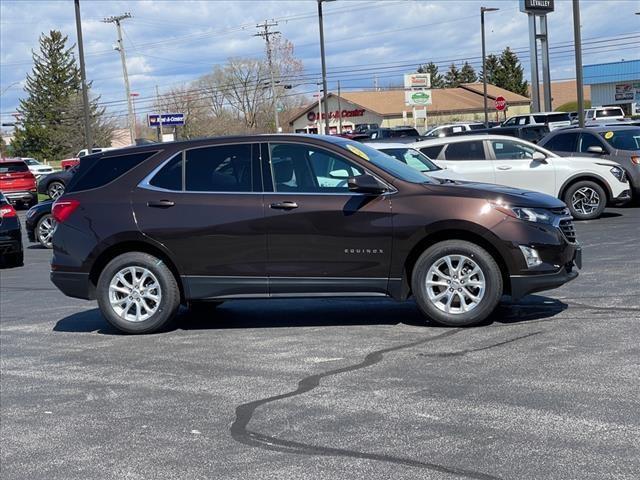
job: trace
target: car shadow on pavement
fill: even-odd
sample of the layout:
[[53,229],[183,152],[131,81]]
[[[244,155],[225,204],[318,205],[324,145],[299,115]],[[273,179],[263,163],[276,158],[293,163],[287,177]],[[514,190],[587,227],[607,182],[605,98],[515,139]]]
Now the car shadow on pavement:
[[[195,330],[304,327],[325,326],[391,325],[402,324],[416,326],[436,326],[427,323],[413,300],[400,303],[387,299],[361,299],[339,300],[332,299],[314,300],[283,300],[257,300],[229,301],[217,307],[201,308],[193,312],[181,307],[177,320],[168,330]],[[537,295],[531,295],[513,303],[509,297],[505,297],[494,313],[482,324],[513,324],[538,320],[549,320],[569,306],[559,300]],[[93,332],[108,335],[119,334],[119,330],[109,325],[97,308],[73,314],[58,321],[52,330],[59,332],[88,333]]]

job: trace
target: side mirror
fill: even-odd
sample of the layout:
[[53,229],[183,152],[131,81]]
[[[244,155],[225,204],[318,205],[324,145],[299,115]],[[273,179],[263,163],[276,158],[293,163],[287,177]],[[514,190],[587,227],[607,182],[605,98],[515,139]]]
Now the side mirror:
[[367,174],[357,176],[348,178],[348,187],[350,191],[360,193],[379,195],[387,191],[387,186],[371,175]]
[[339,170],[334,170],[330,172],[329,173],[329,177],[335,179],[347,179],[349,178],[349,174],[347,170],[345,169],[337,169]]
[[603,148],[600,146],[595,145],[587,148],[587,152],[589,153],[596,154],[600,155],[605,153]]
[[546,155],[541,152],[537,151],[535,151],[532,156],[532,160],[535,161],[546,164],[547,163],[548,163],[546,159],[547,158]]

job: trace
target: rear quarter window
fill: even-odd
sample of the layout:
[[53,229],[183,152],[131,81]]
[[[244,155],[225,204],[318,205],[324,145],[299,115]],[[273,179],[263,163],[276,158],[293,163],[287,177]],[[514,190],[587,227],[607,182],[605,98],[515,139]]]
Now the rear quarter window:
[[437,159],[444,146],[445,145],[438,145],[436,146],[422,147],[418,149],[418,150],[429,158],[432,159]]
[[154,155],[158,151],[148,151],[146,152],[138,152],[129,154],[104,156],[95,158],[89,157],[82,161],[77,171],[67,188],[67,192],[73,192],[87,190],[103,186],[115,180],[147,159]]

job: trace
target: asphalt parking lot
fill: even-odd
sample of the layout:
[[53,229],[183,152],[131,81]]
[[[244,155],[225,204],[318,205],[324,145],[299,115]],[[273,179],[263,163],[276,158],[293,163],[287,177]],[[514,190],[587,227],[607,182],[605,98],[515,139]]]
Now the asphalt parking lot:
[[48,281],[50,251],[33,246],[25,250],[25,267],[0,271],[1,427],[1,470],[3,479],[343,479],[347,478],[398,479],[502,478],[507,479],[637,479],[640,471],[640,257],[638,247],[640,208],[610,209],[603,219],[576,224],[584,252],[584,267],[578,279],[562,288],[502,305],[485,327],[450,329],[425,326],[414,304],[380,300],[229,301],[210,313],[182,314],[176,330],[149,336],[120,336],[103,320],[94,303],[66,298]]

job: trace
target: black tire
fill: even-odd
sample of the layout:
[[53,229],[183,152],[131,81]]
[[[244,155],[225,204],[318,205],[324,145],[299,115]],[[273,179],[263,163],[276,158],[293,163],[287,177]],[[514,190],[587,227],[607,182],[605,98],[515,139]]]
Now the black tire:
[[[180,304],[180,293],[176,279],[169,268],[165,265],[163,261],[149,254],[140,252],[129,252],[116,257],[108,263],[101,273],[98,282],[96,294],[100,310],[108,322],[116,328],[126,333],[138,334],[155,332],[167,327],[174,319]],[[160,299],[155,312],[146,319],[139,321],[130,321],[118,315],[112,306],[110,300],[110,284],[115,275],[126,267],[141,267],[152,273],[156,277],[159,288]],[[130,310],[124,311],[125,317]]]
[[[589,220],[599,218],[606,207],[607,203],[607,195],[603,188],[598,184],[589,180],[583,180],[570,185],[565,192],[563,200],[567,205],[574,219],[579,220]],[[597,206],[590,207],[588,203],[579,203],[576,208],[573,203],[574,195],[582,196],[577,192],[583,190],[588,196],[592,195],[588,192],[593,192],[592,198],[598,198]]]
[[50,222],[54,222],[52,214],[44,214],[38,221],[36,225],[34,230],[36,239],[40,244],[42,246],[45,248],[51,249],[52,247],[51,239],[50,238],[48,243],[41,237],[41,233],[40,231],[42,223],[46,220],[49,219]]
[[0,263],[3,267],[10,268],[22,267],[24,264],[24,252],[16,252],[18,253],[5,254]]
[[[412,292],[422,313],[438,324],[446,326],[469,326],[477,324],[485,320],[495,309],[503,293],[503,281],[501,271],[494,258],[486,250],[471,242],[458,240],[449,240],[432,245],[419,257],[414,267],[411,280]],[[461,256],[465,257],[477,266],[484,277],[484,293],[476,304],[467,311],[456,312],[453,310],[463,310],[462,296],[456,292],[468,292],[477,296],[481,293],[479,287],[454,283],[443,286],[435,286],[431,287],[435,297],[440,294],[444,295],[443,300],[453,296],[453,301],[449,307],[452,311],[446,312],[430,299],[427,284],[428,273],[432,266],[437,266],[446,256]],[[463,277],[454,279],[453,274],[443,263],[444,270],[451,278],[450,282],[464,282]],[[467,278],[475,283],[480,281],[479,273]],[[465,269],[472,265],[465,260],[462,266],[464,271],[469,272]],[[469,308],[470,297],[464,296],[465,307]],[[459,266],[460,259],[455,263],[451,262],[456,270]]]
[[[47,186],[47,194],[50,198],[54,200],[63,194],[66,187],[64,183],[57,180],[55,180],[50,182]],[[61,193],[60,191],[61,188]]]

